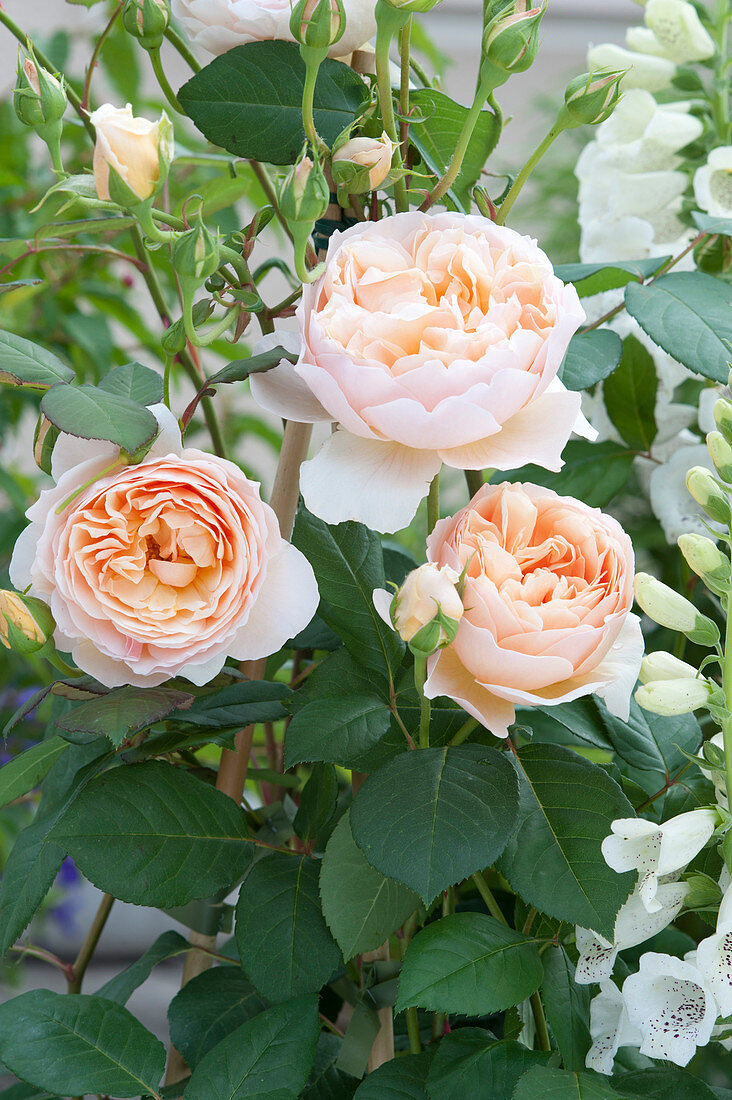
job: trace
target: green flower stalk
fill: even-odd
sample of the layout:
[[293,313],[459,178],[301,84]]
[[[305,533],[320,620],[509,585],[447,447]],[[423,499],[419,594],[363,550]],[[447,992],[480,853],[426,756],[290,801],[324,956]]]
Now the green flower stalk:
[[65,175],[61,155],[60,145],[63,128],[62,121],[68,102],[64,79],[57,74],[55,76],[39,65],[33,51],[30,47],[28,53],[19,51],[16,87],[13,94],[16,115],[23,124],[34,129],[47,145],[55,173]]
[[305,260],[309,239],[316,221],[325,215],[330,201],[330,190],[318,156],[311,160],[304,148],[298,161],[293,167],[283,183],[279,198],[279,210],[292,235],[295,255],[295,271],[303,283],[314,281],[323,269],[321,265],[309,272]]

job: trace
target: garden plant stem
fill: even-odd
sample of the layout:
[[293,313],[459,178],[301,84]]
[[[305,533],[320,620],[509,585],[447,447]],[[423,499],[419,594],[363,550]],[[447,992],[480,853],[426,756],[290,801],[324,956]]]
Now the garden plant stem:
[[479,85],[474,99],[457,140],[456,146],[447,170],[427,196],[420,207],[421,211],[426,211],[448,191],[457,178],[476,126],[486,102],[494,89],[484,82]]
[[67,992],[73,994],[80,993],[84,976],[98,943],[105,926],[115,900],[111,894],[105,893],[102,898],[87,935],[80,949],[72,968],[73,977],[69,978],[67,985]]
[[507,216],[515,202],[533,170],[556,139],[565,128],[556,123],[539,144],[523,166],[506,195],[496,215],[496,224],[504,226]]
[[[384,128],[389,138],[398,147],[395,153],[395,169],[399,170],[403,166],[399,145],[400,139],[395,120],[390,68],[390,47],[394,35],[400,32],[409,16],[392,8],[383,0],[377,0],[377,28],[375,56],[378,94]],[[404,177],[400,176],[393,182],[394,200],[397,213],[408,211],[408,201]]]
[[159,47],[148,50],[151,63],[155,76],[162,91],[167,101],[173,110],[180,114],[185,114],[168,80],[163,67]]
[[114,10],[108,22],[102,31],[96,43],[88,66],[82,91],[81,104],[84,110],[88,111],[89,105],[90,88],[92,77],[98,61],[101,50],[107,37],[111,31],[118,17],[121,12],[124,0],[117,0],[117,6]]

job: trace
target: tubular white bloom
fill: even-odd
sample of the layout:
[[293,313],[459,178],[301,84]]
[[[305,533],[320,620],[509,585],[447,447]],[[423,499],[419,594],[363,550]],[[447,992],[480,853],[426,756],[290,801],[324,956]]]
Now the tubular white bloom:
[[662,908],[657,896],[659,877],[681,870],[701,851],[714,832],[718,819],[717,810],[697,809],[680,815],[660,825],[640,818],[616,819],[612,824],[612,833],[602,841],[602,853],[607,864],[616,871],[621,872],[636,869],[639,875],[637,891],[647,911],[654,914]]
[[586,1067],[608,1076],[612,1075],[614,1058],[619,1048],[626,1045],[638,1046],[642,1039],[641,1033],[629,1020],[623,996],[612,981],[600,981],[600,993],[591,1001],[590,1016],[590,1032],[593,1042],[586,1058]]
[[684,1067],[693,1056],[697,1048],[709,1043],[718,1013],[718,1007],[712,991],[701,971],[691,963],[666,954],[646,953],[641,957],[639,972],[628,977],[623,986],[622,994],[630,1023],[638,1029],[642,1036],[640,1052],[650,1057],[668,1060]]
[[648,0],[645,11],[645,20],[648,27],[654,34],[668,57],[679,65],[704,60],[714,55],[715,48],[713,40],[703,26],[693,5],[685,0]]
[[696,964],[712,991],[719,1006],[720,1014],[724,1017],[732,1015],[732,887],[727,886],[719,911],[715,935],[707,938],[699,944],[696,954]]
[[692,665],[680,660],[670,653],[662,651],[657,651],[647,655],[643,659],[639,676],[641,684],[645,684],[655,681],[694,677],[697,671]]
[[630,89],[625,94],[609,119],[600,126],[596,133],[596,140],[603,150],[617,150],[618,163],[629,169],[648,171],[677,167],[681,160],[674,155],[701,135],[704,123],[689,112],[686,103],[658,104],[650,92],[640,89]]
[[704,444],[694,443],[689,445],[677,445],[668,459],[655,467],[650,475],[649,490],[651,506],[663,529],[668,542],[674,545],[680,535],[686,533],[708,534],[707,521],[700,506],[693,500],[686,487],[686,476],[689,469],[696,465],[705,465],[713,472],[713,465],[707,448]]
[[665,883],[658,886],[657,898],[660,908],[649,915],[637,890],[630,897],[620,909],[616,918],[612,944],[593,931],[578,926],[576,930],[576,941],[580,956],[576,967],[575,980],[578,984],[589,984],[610,978],[618,952],[642,943],[656,935],[675,919],[681,908],[689,887],[685,883]]
[[732,146],[719,146],[711,152],[705,165],[696,170],[693,182],[696,201],[700,208],[715,217],[732,217]]
[[652,92],[662,91],[669,87],[676,71],[676,65],[670,60],[648,54],[638,53],[614,44],[604,43],[589,48],[587,56],[588,68],[592,71],[599,69],[609,69],[613,71],[629,70],[621,80],[621,89],[642,88]]
[[692,668],[694,675],[670,679],[655,680],[647,683],[637,689],[634,696],[637,703],[647,711],[664,716],[676,716],[690,713],[707,705],[713,692],[712,684],[703,677],[698,677]]

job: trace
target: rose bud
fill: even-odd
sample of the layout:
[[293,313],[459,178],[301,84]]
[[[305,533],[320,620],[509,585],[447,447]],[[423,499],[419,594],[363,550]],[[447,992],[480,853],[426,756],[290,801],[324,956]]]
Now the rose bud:
[[330,200],[330,191],[319,160],[314,161],[303,152],[300,159],[293,167],[285,180],[280,193],[280,211],[289,223],[307,223],[311,225],[325,214]]
[[656,578],[646,573],[638,573],[635,578],[634,589],[636,601],[645,613],[658,624],[683,633],[692,641],[705,646],[714,646],[719,639],[719,629],[713,621],[700,613],[690,601]]
[[534,61],[538,48],[538,34],[540,24],[546,9],[546,3],[535,7],[529,7],[529,0],[515,0],[485,27],[483,43],[483,54],[480,71],[480,80],[495,88],[506,81],[510,75],[527,70]]
[[589,73],[577,77],[568,84],[565,93],[565,103],[559,114],[559,123],[568,130],[583,125],[594,125],[602,123],[609,118],[620,98],[620,82],[625,73],[621,71]]
[[700,505],[712,520],[727,525],[732,521],[732,513],[727,495],[719,486],[711,473],[705,467],[695,466],[688,471],[686,479],[687,489],[696,502]]
[[36,598],[23,596],[11,590],[0,590],[0,642],[5,647],[26,655],[37,652],[43,648],[52,636],[55,628],[55,623],[50,610],[44,602]]
[[164,111],[157,122],[133,116],[131,104],[119,109],[108,103],[91,113],[90,120],[96,129],[96,140],[93,163],[95,181],[98,197],[104,200],[112,200],[125,207],[133,207],[150,198],[165,179],[173,154],[173,127]]
[[[388,6],[400,12],[409,13],[426,13],[436,6],[441,0],[383,0]],[[378,4],[377,6],[377,16],[378,14]]]
[[440,567],[428,562],[409,573],[398,592],[392,597],[386,590],[375,590],[374,603],[382,617],[391,624],[403,640],[408,643],[411,649],[421,654],[432,653],[454,640],[464,609],[459,589],[460,575],[449,566]]
[[721,596],[727,596],[730,584],[730,558],[720,550],[712,539],[698,533],[684,533],[678,539],[678,545],[687,563],[694,573],[701,578],[710,590]]
[[707,434],[706,439],[708,449],[713,462],[722,480],[728,483],[732,483],[732,447],[721,432],[715,431]]
[[122,21],[128,33],[138,39],[143,48],[150,50],[160,49],[170,20],[169,0],[126,0],[122,14]]
[[698,677],[687,677],[671,680],[657,680],[642,686],[636,690],[634,698],[643,709],[662,716],[676,716],[689,713],[704,706],[708,703],[713,692],[713,687],[706,679]]
[[380,138],[356,137],[349,140],[334,151],[332,162],[332,171],[334,182],[348,194],[358,194],[379,187],[386,179],[389,173],[396,144],[383,132]]
[[179,235],[173,244],[171,251],[173,266],[182,280],[192,280],[198,285],[215,272],[221,264],[219,243],[207,228],[202,219],[199,219],[198,225]]
[[24,125],[34,128],[49,149],[54,170],[63,173],[60,144],[62,133],[62,119],[68,102],[64,82],[37,64],[31,50],[29,57],[21,51],[19,56],[16,86],[14,90],[14,106],[17,117]]
[[302,46],[324,51],[323,56],[327,56],[328,50],[342,38],[346,27],[346,17],[342,0],[300,0],[292,9],[290,20],[290,30],[294,40]]

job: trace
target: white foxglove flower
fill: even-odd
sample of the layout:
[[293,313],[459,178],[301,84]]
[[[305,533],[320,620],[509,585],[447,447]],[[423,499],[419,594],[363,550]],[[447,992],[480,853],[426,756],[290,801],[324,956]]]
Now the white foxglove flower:
[[656,651],[645,656],[642,661],[639,676],[640,684],[645,684],[661,680],[673,681],[679,678],[687,678],[696,676],[697,671],[692,665],[680,660],[670,653],[663,651]]
[[706,164],[695,172],[693,183],[696,202],[701,209],[713,216],[727,218],[732,216],[732,145],[717,147],[710,153]]
[[596,133],[596,143],[604,149],[616,149],[625,169],[652,170],[674,168],[680,163],[677,153],[699,137],[703,130],[703,122],[689,113],[686,103],[658,104],[653,95],[643,89],[631,89],[626,92],[608,120],[600,125]]
[[706,59],[713,56],[715,49],[714,42],[702,24],[694,6],[684,0],[648,0],[645,11],[645,21],[647,26],[654,34],[667,57],[678,64],[685,64]]
[[659,877],[682,870],[702,849],[713,834],[718,818],[717,811],[710,809],[698,809],[680,815],[660,825],[641,818],[618,819],[612,822],[612,833],[602,841],[602,853],[607,864],[616,871],[621,872],[636,869],[639,874],[637,891],[648,913],[658,912],[662,906],[657,897]]
[[655,912],[649,914],[636,890],[620,909],[616,918],[612,944],[593,931],[578,926],[576,930],[576,941],[580,956],[576,967],[575,980],[579,984],[602,982],[610,977],[618,952],[642,943],[656,935],[675,919],[683,904],[689,887],[684,883],[665,883],[658,886],[657,897],[660,908]]
[[663,91],[670,86],[676,71],[675,63],[668,59],[640,53],[609,43],[592,46],[587,52],[588,70],[608,69],[614,71],[628,70],[621,80],[621,89],[642,88],[651,92]]
[[672,454],[652,471],[649,480],[649,491],[651,506],[663,529],[667,540],[671,544],[675,544],[679,536],[685,533],[708,534],[707,524],[715,529],[716,525],[707,520],[700,506],[693,500],[686,486],[686,475],[692,467],[702,465],[714,473],[714,467],[705,444],[694,443],[689,445],[678,445]]
[[640,1052],[652,1058],[661,1058],[682,1066],[688,1064],[698,1047],[707,1045],[711,1037],[718,1013],[718,1007],[712,991],[700,970],[691,963],[669,955],[648,952],[641,957],[639,972],[628,977],[623,986],[622,993],[629,1020],[642,1034]]
[[638,1046],[642,1040],[641,1033],[629,1020],[623,996],[612,981],[601,981],[600,986],[600,993],[592,1000],[590,1010],[590,1031],[593,1043],[586,1057],[586,1067],[607,1076],[612,1074],[615,1055],[621,1046],[631,1045]]
[[718,1004],[720,1015],[727,1017],[732,1015],[732,888],[728,887],[725,891],[719,911],[715,935],[707,938],[698,945],[696,956],[696,964],[712,991]]
[[636,701],[644,710],[666,717],[688,714],[707,705],[714,690],[712,684],[704,678],[697,676],[695,670],[691,669],[694,675],[671,680],[667,679],[649,682],[636,690],[634,697]]

